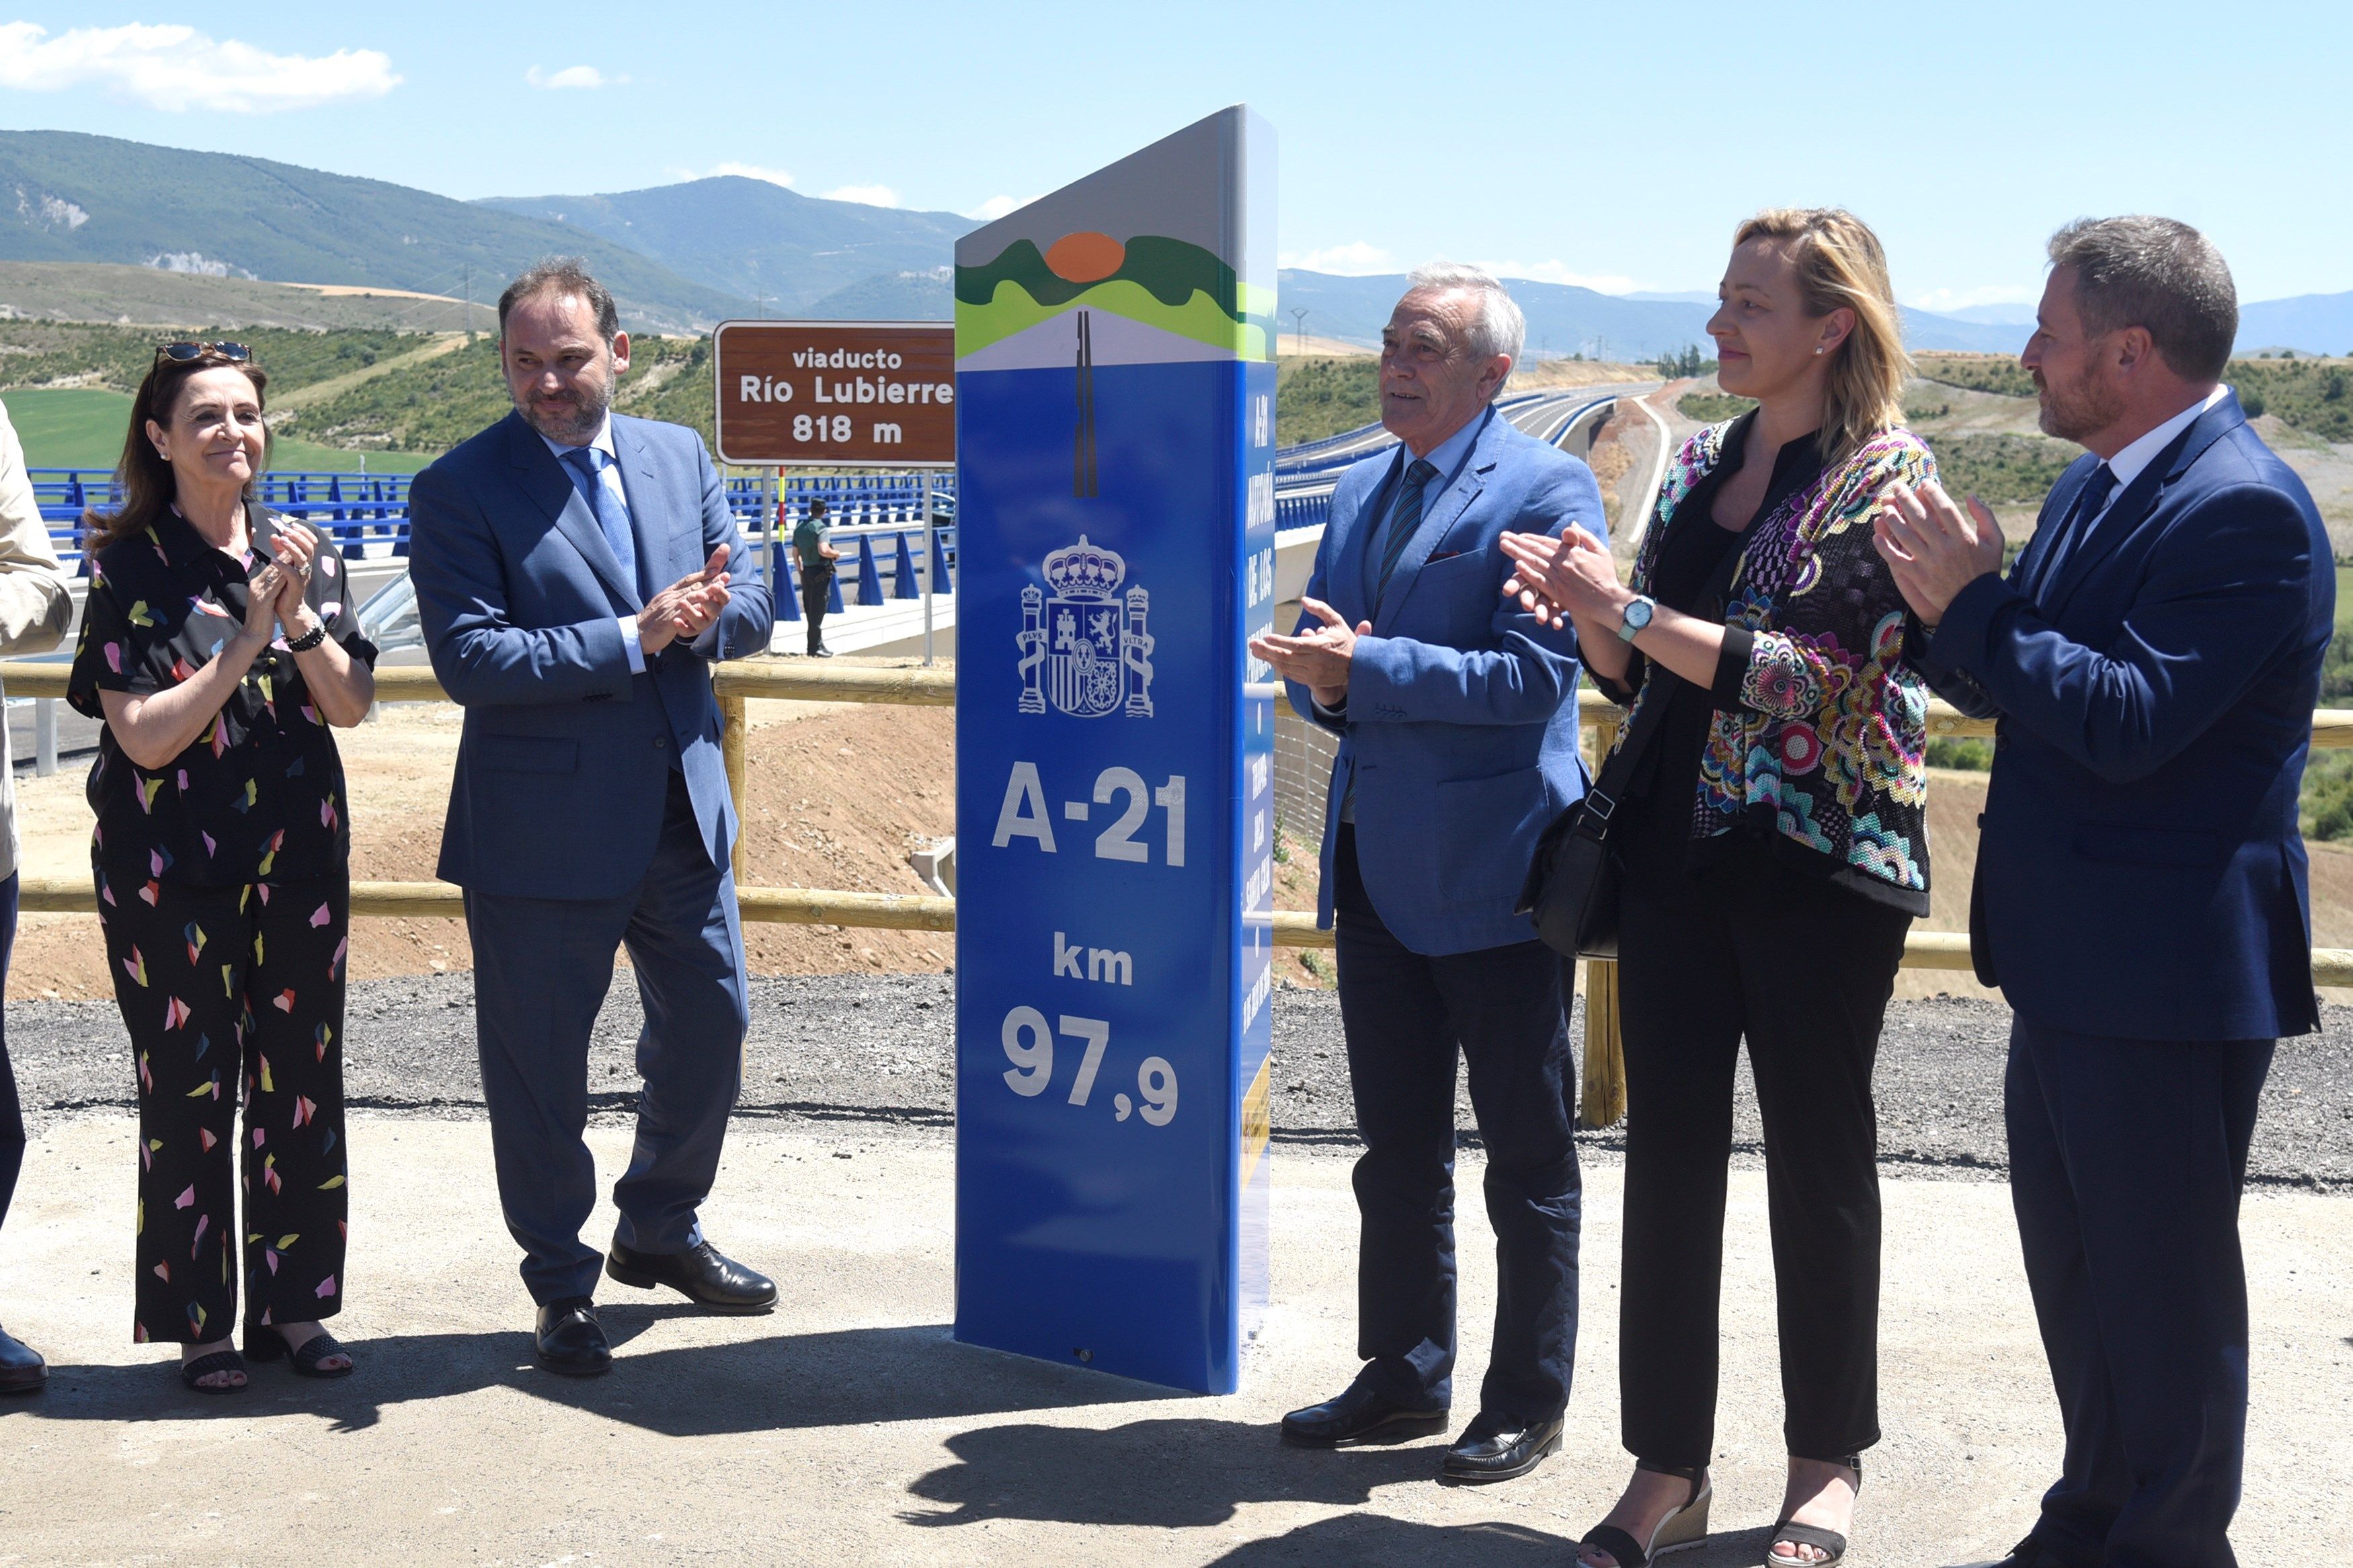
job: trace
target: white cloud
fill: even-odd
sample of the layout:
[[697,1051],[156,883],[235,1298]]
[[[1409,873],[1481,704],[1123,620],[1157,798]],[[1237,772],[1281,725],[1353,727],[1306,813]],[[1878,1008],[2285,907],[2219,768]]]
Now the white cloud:
[[734,176],[758,180],[786,187],[794,185],[794,177],[789,172],[737,162],[730,161],[719,163],[705,175],[687,174],[688,178]]
[[1279,266],[1330,274],[1348,276],[1377,275],[1402,270],[1388,251],[1368,243],[1359,241],[1299,253],[1281,253],[1278,258]]
[[46,29],[30,22],[0,23],[0,87],[26,90],[62,90],[100,84],[153,109],[170,111],[264,112],[382,97],[401,82],[387,56],[375,50],[342,49],[324,57],[272,54],[239,40],[216,40],[186,26],[133,24],[112,27],[73,28],[51,37]]
[[1475,263],[1503,279],[1514,279],[1578,287],[1604,293],[1620,294],[1632,291],[1640,286],[1634,279],[1620,275],[1591,275],[1575,271],[1565,263],[1557,260],[1529,262],[1508,260],[1493,260]]
[[594,66],[584,64],[563,68],[552,73],[544,72],[535,65],[526,69],[525,79],[533,87],[544,89],[593,89],[613,85],[625,85],[629,79],[625,75],[607,76]]
[[896,207],[900,202],[899,194],[892,188],[881,184],[843,186],[823,193],[823,199],[849,202],[887,207]]
[[1939,289],[1917,291],[1905,301],[1915,308],[1934,312],[1945,312],[1976,306],[2000,304],[2029,304],[2040,300],[2040,289],[2011,286],[1981,286],[1969,289]]
[[961,216],[989,222],[1001,218],[1038,199],[1037,195],[1026,198],[1017,198],[1006,195],[997,195]]

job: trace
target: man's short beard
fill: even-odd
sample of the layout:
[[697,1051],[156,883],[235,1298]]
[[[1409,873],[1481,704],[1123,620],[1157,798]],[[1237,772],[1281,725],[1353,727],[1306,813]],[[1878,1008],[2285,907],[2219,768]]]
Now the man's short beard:
[[612,385],[591,386],[576,381],[574,388],[578,400],[576,415],[560,419],[537,405],[535,399],[526,396],[513,399],[518,410],[535,431],[562,445],[581,446],[593,439],[607,416],[612,401]]
[[2124,414],[2125,399],[2089,372],[2063,388],[2045,375],[2041,398],[2038,426],[2047,435],[2076,442],[2114,424]]

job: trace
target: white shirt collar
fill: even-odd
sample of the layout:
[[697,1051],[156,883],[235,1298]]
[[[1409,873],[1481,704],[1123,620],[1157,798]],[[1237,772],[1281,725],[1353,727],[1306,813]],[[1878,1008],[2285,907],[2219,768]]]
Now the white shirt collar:
[[2207,397],[2143,435],[2106,461],[2116,479],[2117,493],[2129,487],[2168,446],[2201,416],[2229,395],[2230,387],[2219,384]]
[[[595,437],[584,446],[601,451],[617,462],[617,455],[613,439],[611,414],[607,410]],[[558,442],[535,430],[553,454],[560,459],[567,453],[581,448]]]
[[[1431,463],[1441,480],[1450,473],[1484,427],[1491,410],[1483,409],[1421,459]],[[1415,459],[1409,447],[1405,454],[1408,468]]]

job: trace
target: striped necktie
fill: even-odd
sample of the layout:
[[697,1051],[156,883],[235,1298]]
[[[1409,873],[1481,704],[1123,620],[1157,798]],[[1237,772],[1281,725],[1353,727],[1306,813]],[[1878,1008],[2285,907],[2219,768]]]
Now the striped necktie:
[[562,455],[562,460],[570,470],[576,489],[581,491],[614,553],[625,581],[638,584],[642,594],[631,521],[624,508],[617,505],[601,482],[601,472],[611,458],[594,447],[570,449]]
[[1373,598],[1377,607],[1406,548],[1416,532],[1421,521],[1424,494],[1429,480],[1438,473],[1434,466],[1425,459],[1417,459],[1409,467],[1396,503],[1390,514]]

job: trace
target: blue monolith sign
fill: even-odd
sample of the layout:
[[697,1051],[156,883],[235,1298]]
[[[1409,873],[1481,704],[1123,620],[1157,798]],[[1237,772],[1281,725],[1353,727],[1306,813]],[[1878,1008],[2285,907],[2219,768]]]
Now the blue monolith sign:
[[956,1337],[966,1342],[1201,1392],[1232,1391],[1247,1321],[1265,1293],[1273,687],[1244,646],[1271,618],[1274,535],[1272,132],[1240,107],[1219,113],[960,239],[955,251],[958,464]]

